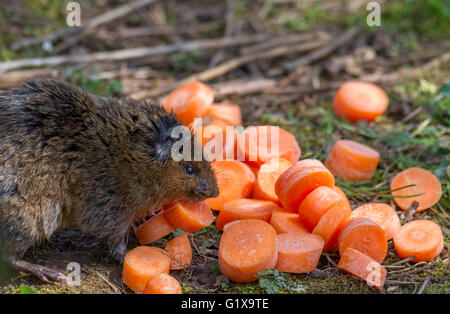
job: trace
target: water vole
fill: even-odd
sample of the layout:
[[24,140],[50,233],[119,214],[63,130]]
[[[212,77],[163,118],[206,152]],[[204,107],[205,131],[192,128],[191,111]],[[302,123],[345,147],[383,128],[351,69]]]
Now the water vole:
[[50,269],[18,259],[31,246],[50,237],[56,230],[67,227],[75,228],[99,241],[108,242],[112,255],[121,262],[126,252],[125,238],[134,216],[150,208],[155,208],[174,200],[198,201],[218,195],[218,191],[214,175],[207,161],[175,161],[171,156],[171,148],[174,142],[171,136],[172,129],[181,125],[177,117],[153,103],[128,99],[117,99],[92,95],[75,86],[52,79],[35,78],[18,87],[0,92],[0,246],[8,262],[19,270],[30,272],[43,280],[64,280],[64,275]]

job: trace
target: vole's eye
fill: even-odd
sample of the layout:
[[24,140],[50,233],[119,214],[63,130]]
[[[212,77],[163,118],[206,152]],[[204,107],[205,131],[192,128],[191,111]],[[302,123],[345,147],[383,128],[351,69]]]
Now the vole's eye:
[[190,176],[193,176],[195,173],[195,169],[190,165],[186,165],[184,168],[186,173]]

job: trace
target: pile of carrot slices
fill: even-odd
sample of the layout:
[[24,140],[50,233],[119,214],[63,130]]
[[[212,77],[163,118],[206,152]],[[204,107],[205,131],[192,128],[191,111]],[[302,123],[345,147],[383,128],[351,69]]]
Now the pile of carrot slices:
[[[400,258],[413,258],[413,262],[428,261],[437,257],[443,250],[443,235],[440,226],[429,220],[414,220],[402,225],[394,204],[376,203],[359,204],[353,208],[345,193],[336,184],[335,176],[347,181],[371,181],[381,156],[374,148],[349,140],[336,141],[324,163],[316,159],[301,159],[301,150],[293,134],[276,126],[257,126],[238,133],[234,128],[242,123],[240,107],[234,104],[215,104],[212,90],[203,83],[193,82],[174,90],[164,101],[163,107],[175,113],[185,125],[189,125],[204,148],[211,156],[211,166],[216,175],[219,191],[219,196],[197,203],[178,201],[165,205],[161,211],[134,229],[141,246],[130,251],[125,258],[122,281],[136,293],[181,293],[181,285],[169,272],[183,269],[192,263],[192,249],[188,235],[213,224],[223,233],[219,244],[218,261],[221,273],[234,282],[256,281],[258,272],[273,268],[290,273],[308,273],[315,270],[323,253],[336,249],[340,256],[338,268],[365,281],[370,286],[382,291],[387,274],[386,268],[382,265],[386,257],[390,240]],[[431,172],[420,168],[409,168],[393,177],[390,188],[396,206],[403,211],[413,207],[418,212],[428,209],[438,202],[442,194],[440,182]],[[338,90],[333,105],[336,114],[352,122],[371,121],[384,112],[388,105],[388,98],[382,89],[372,83],[348,82]],[[164,248],[146,246],[160,239],[169,236],[177,229],[187,232],[171,239]],[[194,118],[201,118],[199,128]]]

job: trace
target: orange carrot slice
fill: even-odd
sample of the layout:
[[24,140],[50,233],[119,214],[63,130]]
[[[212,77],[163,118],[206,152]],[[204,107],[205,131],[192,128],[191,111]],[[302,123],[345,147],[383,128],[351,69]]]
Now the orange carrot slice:
[[177,280],[173,277],[167,274],[159,274],[150,279],[147,284],[142,294],[182,294],[182,290],[181,286]]
[[342,253],[337,267],[349,273],[366,281],[369,286],[372,286],[378,290],[382,290],[386,278],[387,272],[385,268],[376,261],[368,256],[352,248],[347,247]]
[[140,246],[128,252],[125,258],[123,266],[122,279],[123,283],[135,292],[140,292],[144,290],[148,281],[156,275],[169,272],[171,262],[171,258],[161,249],[156,247]]
[[176,89],[169,94],[163,102],[163,106],[166,110],[166,111],[175,113],[184,125],[189,125],[195,118],[204,116],[208,107],[213,103],[214,97],[214,91],[208,86],[200,82],[191,82]]
[[172,259],[170,270],[177,270],[184,269],[185,265],[190,265],[192,260],[192,248],[189,240],[187,234],[183,234],[174,238],[168,242],[165,248],[168,254]]
[[351,181],[361,181],[370,180],[373,176],[377,167],[380,155],[377,151],[365,145],[349,140],[339,140],[334,145],[328,157],[325,162],[326,167],[334,174],[341,177],[346,180]]
[[245,159],[248,163],[257,167],[270,160],[276,158],[283,158],[293,163],[297,162],[301,155],[301,151],[295,138],[294,135],[276,126],[259,126],[246,129],[242,134],[238,135],[237,148],[238,146],[238,158],[242,154]]
[[250,219],[233,222],[227,225],[220,241],[218,255],[219,267],[222,274],[234,282],[248,282],[257,280],[256,273],[272,268],[276,265],[278,255],[277,250],[277,235],[273,227],[263,220]]
[[254,173],[255,177],[256,178],[257,178],[259,170],[259,167],[255,167],[251,165],[250,165],[247,163],[245,163],[251,170]]
[[213,104],[207,108],[205,115],[221,119],[225,121],[230,125],[234,126],[238,126],[242,124],[242,117],[241,110],[239,106],[234,104]]
[[312,234],[304,233],[284,233],[277,236],[278,259],[275,268],[282,272],[297,273],[307,273],[315,270],[321,255],[324,242],[320,237]]
[[224,204],[232,200],[240,198],[247,198],[251,196],[255,180],[255,176],[248,166],[242,162],[236,161],[217,161],[211,163],[211,166],[216,175],[217,184],[219,189],[219,195],[215,198],[210,198],[205,201],[212,209],[219,210],[223,209]]
[[278,197],[275,192],[275,183],[280,175],[285,171],[293,165],[290,161],[281,158],[277,158],[269,161],[261,165],[260,169],[259,169],[257,178],[255,182],[253,193],[253,197],[261,199],[265,199],[270,200],[275,202],[279,202]]
[[[424,169],[415,167],[416,168],[410,168],[399,173],[395,176],[391,183],[391,190],[400,189],[391,193],[392,195],[397,196],[394,200],[398,207],[406,211],[414,201],[419,203],[418,207],[416,211],[420,212],[433,206],[439,201],[442,195],[442,189],[439,179],[430,172]],[[420,194],[419,196],[402,198],[402,197]],[[407,188],[399,189],[409,185],[415,185]]]
[[233,127],[226,127],[220,132],[215,133],[213,138],[206,142],[204,146],[204,150],[205,158],[209,161],[233,161],[237,160],[237,133]]
[[223,120],[216,118],[208,117],[204,117],[200,119],[197,119],[189,125],[189,127],[193,133],[197,136],[199,143],[203,146],[209,141],[214,138],[217,134],[222,133],[226,129],[227,123]]
[[335,186],[334,186],[333,190],[340,195],[345,199],[349,207],[351,208],[351,206],[347,196],[346,195],[339,187]]
[[320,161],[311,159],[306,159],[298,162],[280,175],[275,184],[275,191],[281,203],[285,209],[296,213],[300,204],[308,194],[320,186],[324,186],[333,187],[335,182],[333,175],[330,173]]
[[300,220],[309,230],[313,230],[317,224],[319,220],[330,208],[339,203],[341,204],[341,207],[347,206],[345,199],[331,188],[327,186],[320,186],[307,195],[298,208],[298,212]]
[[186,232],[195,232],[200,230],[212,224],[214,220],[214,216],[212,212],[210,207],[204,202],[192,203],[184,201],[177,201],[164,206],[165,214],[166,219],[175,227],[182,230]]
[[372,121],[377,117],[383,114],[387,108],[389,103],[389,99],[384,90],[374,84],[365,82],[350,81],[343,84],[338,90],[333,101],[333,108],[336,114],[337,115],[346,119],[351,122],[356,122],[361,120]]
[[272,211],[278,207],[276,203],[270,201],[253,199],[237,199],[232,201],[231,201],[224,204],[223,208],[220,212],[216,221],[216,226],[219,230],[223,230],[223,226],[230,222],[237,220],[248,219],[260,219],[268,222],[271,219]]
[[333,249],[336,245],[338,236],[345,222],[349,220],[352,212],[350,207],[346,203],[341,201],[337,203],[324,213],[318,222],[314,229],[312,233],[321,237],[325,241],[323,251],[327,252]]
[[292,232],[303,232],[307,233],[309,232],[308,228],[303,225],[300,221],[298,214],[287,211],[281,208],[276,208],[272,213],[270,223],[275,229],[278,234]]
[[374,222],[367,218],[361,217],[348,220],[343,226],[338,237],[338,250],[341,255],[347,247],[352,248],[372,258],[381,264],[387,255],[387,241],[383,229]]
[[166,219],[164,214],[160,213],[150,219],[135,229],[136,235],[141,245],[149,244],[162,238],[173,232],[176,228]]
[[387,241],[393,238],[400,228],[401,224],[398,216],[394,209],[390,206],[386,204],[382,203],[368,203],[357,208],[351,213],[351,218],[364,217],[369,218],[381,227],[385,233]]
[[394,245],[397,252],[400,257],[405,258],[416,256],[413,262],[428,261],[438,256],[443,251],[443,236],[441,228],[434,222],[427,220],[416,220],[407,223],[401,227],[394,237]]

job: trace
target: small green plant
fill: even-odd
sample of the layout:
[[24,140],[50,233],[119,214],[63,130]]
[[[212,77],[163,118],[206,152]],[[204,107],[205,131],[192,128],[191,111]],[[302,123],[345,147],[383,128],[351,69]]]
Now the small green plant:
[[21,285],[19,289],[19,293],[22,294],[37,294],[37,292],[32,288],[27,286]]
[[289,274],[283,273],[275,269],[270,269],[258,273],[256,276],[259,278],[258,281],[259,287],[269,294],[273,294],[282,292],[305,293],[305,288],[299,284],[295,285],[291,283],[292,278]]
[[74,70],[70,68],[67,71],[67,73],[71,82],[81,87],[91,93],[103,95],[115,96],[121,93],[122,87],[122,83],[118,80],[109,81],[104,79],[100,78],[100,72],[98,69],[94,69],[89,75],[86,75],[79,70]]

